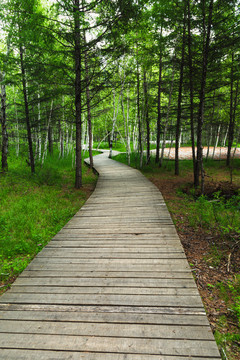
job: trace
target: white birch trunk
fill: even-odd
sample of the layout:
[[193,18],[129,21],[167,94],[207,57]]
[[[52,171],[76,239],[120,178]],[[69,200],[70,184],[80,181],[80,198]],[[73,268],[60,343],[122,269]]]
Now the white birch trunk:
[[66,139],[65,148],[68,156],[69,154],[69,126],[66,122]]
[[228,136],[228,132],[229,128],[228,127],[224,138],[223,145],[224,148],[226,145],[227,138]]
[[37,141],[38,153],[38,157],[39,161],[41,160],[42,150],[42,145],[41,128],[41,108],[40,99],[40,95],[38,92],[38,137]]
[[172,77],[171,81],[171,85],[170,89],[168,105],[167,114],[166,120],[164,128],[163,139],[161,150],[160,165],[161,167],[163,160],[164,155],[164,151],[166,144],[166,136],[168,128],[169,120],[170,111],[171,107],[172,97],[173,88],[175,72],[175,69],[173,69]]
[[16,103],[16,95],[15,86],[13,87],[14,95],[14,107],[15,113],[16,129],[16,156],[19,157],[20,145],[19,132],[19,128],[18,113]]
[[115,90],[113,90],[113,106],[114,110],[113,119],[113,124],[111,133],[110,142],[110,147],[109,158],[112,158],[112,146],[114,135],[116,123],[117,118],[118,114],[120,98],[120,95],[119,98],[117,105],[117,111],[116,108],[115,102],[116,98],[115,100],[116,97]]
[[129,96],[130,96],[129,92],[129,88],[128,87],[127,94],[127,113],[126,130],[126,131],[127,149],[126,147],[127,151],[127,161],[129,166],[130,164],[130,158],[131,150],[130,143],[129,126],[129,121],[130,109],[130,105]]
[[232,159],[234,159],[238,145],[238,143],[240,140],[240,128],[239,126],[238,132],[236,138],[236,146],[235,146],[233,154]]
[[212,155],[212,159],[214,159],[216,147],[218,146],[220,134],[221,127],[221,123],[218,127],[216,141],[214,145],[213,154]]
[[53,106],[53,101],[52,99],[51,105],[49,117],[47,127],[46,136],[45,140],[43,153],[42,158],[42,166],[44,162],[47,154],[48,137],[49,130],[50,128],[52,114]]

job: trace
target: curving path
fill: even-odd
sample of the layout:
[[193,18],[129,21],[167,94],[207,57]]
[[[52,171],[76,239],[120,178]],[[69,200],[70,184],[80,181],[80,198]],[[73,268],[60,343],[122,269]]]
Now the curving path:
[[45,359],[119,360],[214,360],[221,359],[206,317],[203,306],[174,226],[161,194],[140,172],[124,165],[108,159],[105,153],[95,157],[95,166],[100,175],[96,190],[83,207],[38,255],[16,281],[10,290],[0,298],[0,359],[34,360]]

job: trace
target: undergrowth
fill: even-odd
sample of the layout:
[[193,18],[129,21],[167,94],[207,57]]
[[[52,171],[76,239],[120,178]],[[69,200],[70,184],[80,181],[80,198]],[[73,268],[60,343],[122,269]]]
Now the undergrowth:
[[231,357],[231,359],[238,359],[239,352],[240,338],[239,328],[240,326],[240,275],[234,275],[233,279],[221,282],[216,286],[218,290],[220,298],[222,298],[226,304],[228,308],[228,316],[224,315],[221,316],[218,322],[218,327],[215,333],[215,337],[218,345],[221,350],[223,356],[225,355]]
[[60,158],[57,153],[52,156],[48,156],[43,166],[37,165],[35,174],[31,175],[30,170],[26,165],[24,158],[17,158],[9,157],[9,171],[5,174],[0,174],[0,278],[1,290],[4,290],[17,275],[22,272],[31,260],[66,223],[79,209],[83,205],[96,183],[96,176],[85,166],[83,166],[83,188],[79,190],[74,189],[74,169],[72,169],[72,157]]

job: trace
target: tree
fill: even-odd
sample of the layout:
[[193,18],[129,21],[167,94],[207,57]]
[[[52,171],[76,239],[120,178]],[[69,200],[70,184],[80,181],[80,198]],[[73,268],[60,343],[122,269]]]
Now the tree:
[[184,1],[183,20],[182,41],[182,48],[181,57],[180,70],[179,85],[178,98],[177,117],[176,130],[175,151],[175,175],[179,175],[179,145],[181,121],[182,103],[182,97],[183,79],[184,65],[185,57],[185,53],[186,33],[186,16],[187,6],[186,1]]
[[4,73],[0,72],[0,76],[1,88],[1,95],[0,93],[1,99],[1,123],[2,143],[2,149],[1,153],[2,157],[1,166],[2,164],[2,169],[4,172],[8,170],[8,136],[7,127],[6,108],[6,88],[4,82]]

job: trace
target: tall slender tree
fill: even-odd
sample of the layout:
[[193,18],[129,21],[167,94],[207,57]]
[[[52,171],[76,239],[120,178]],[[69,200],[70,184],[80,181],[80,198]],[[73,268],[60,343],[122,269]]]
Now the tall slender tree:
[[204,180],[203,159],[202,134],[203,129],[204,117],[204,108],[205,98],[206,84],[208,65],[208,61],[210,42],[211,29],[212,25],[213,4],[213,0],[210,0],[209,4],[208,13],[208,18],[207,29],[206,26],[206,11],[205,0],[202,0],[203,10],[203,39],[202,62],[202,67],[201,86],[199,98],[198,124],[197,131],[197,157],[196,168],[195,187],[199,186],[200,183],[199,178],[201,171],[201,190],[203,194],[204,188]]
[[183,81],[184,69],[185,53],[186,33],[186,23],[187,5],[186,1],[184,1],[183,20],[182,41],[181,61],[180,68],[179,86],[178,95],[177,119],[176,128],[175,152],[175,175],[179,175],[179,145],[180,135],[181,125],[182,105],[182,101]]

